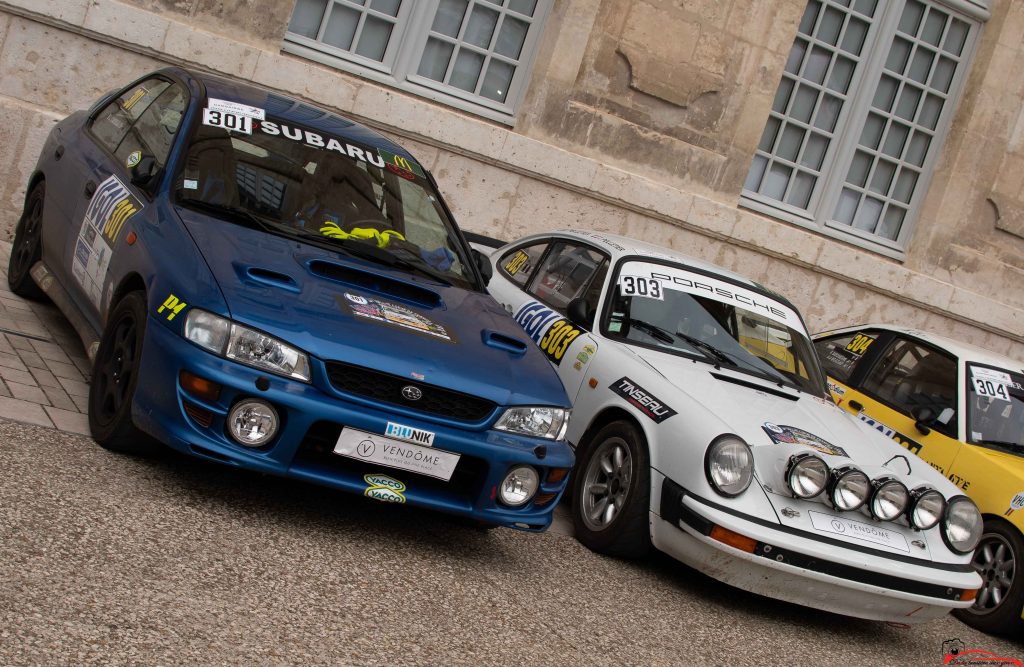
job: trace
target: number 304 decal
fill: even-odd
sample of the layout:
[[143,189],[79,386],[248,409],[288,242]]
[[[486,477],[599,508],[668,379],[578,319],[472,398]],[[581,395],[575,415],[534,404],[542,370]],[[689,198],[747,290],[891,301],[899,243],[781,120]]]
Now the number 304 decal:
[[623,296],[640,296],[660,300],[664,299],[661,283],[656,280],[642,277],[624,276],[620,280],[620,291]]
[[991,380],[982,378],[974,377],[973,381],[977,394],[984,397],[994,398],[1005,401],[1011,401],[1006,384],[995,383]]

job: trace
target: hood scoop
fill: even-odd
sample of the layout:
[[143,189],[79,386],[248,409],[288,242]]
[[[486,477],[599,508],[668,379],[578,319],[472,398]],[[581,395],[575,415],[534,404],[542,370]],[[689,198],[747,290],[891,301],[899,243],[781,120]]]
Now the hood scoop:
[[243,282],[281,289],[295,293],[300,293],[301,289],[296,280],[289,275],[269,269],[253,266],[245,266],[234,262],[234,267],[240,278]]
[[711,372],[711,374],[715,379],[760,391],[794,401],[798,401],[800,396],[786,392],[777,388],[767,386],[733,377],[723,374]]
[[399,280],[333,262],[321,260],[313,260],[308,263],[309,271],[315,275],[350,287],[373,292],[428,308],[433,308],[443,305],[439,294],[431,290]]
[[482,339],[485,345],[489,346],[496,349],[508,352],[514,356],[524,356],[528,348],[526,343],[516,338],[490,330],[485,329],[481,331]]

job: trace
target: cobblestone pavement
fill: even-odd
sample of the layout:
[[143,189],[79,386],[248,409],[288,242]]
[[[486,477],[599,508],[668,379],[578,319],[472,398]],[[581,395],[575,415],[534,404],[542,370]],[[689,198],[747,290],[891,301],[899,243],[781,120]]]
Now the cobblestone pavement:
[[0,242],[0,352],[0,416],[41,426],[82,434],[88,434],[86,411],[90,365],[78,336],[56,307],[49,303],[42,304],[25,300],[8,291],[6,273],[11,245],[7,242]]

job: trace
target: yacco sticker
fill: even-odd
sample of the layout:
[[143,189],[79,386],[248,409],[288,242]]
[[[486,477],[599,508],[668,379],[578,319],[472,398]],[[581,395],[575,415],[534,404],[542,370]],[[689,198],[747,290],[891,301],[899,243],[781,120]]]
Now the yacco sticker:
[[418,429],[406,425],[390,422],[388,422],[385,433],[389,437],[414,443],[429,447],[433,446],[435,436],[434,432]]
[[645,262],[633,261],[625,264],[618,278],[621,286],[626,277],[643,278],[659,282],[662,289],[680,291],[699,297],[706,298],[750,311],[787,326],[803,334],[807,334],[798,315],[792,308],[764,294],[712,277],[700,274],[680,268]]
[[766,421],[763,426],[763,430],[774,443],[795,444],[808,447],[829,455],[848,457],[847,453],[843,448],[833,445],[821,438],[802,429],[785,425],[777,425]]
[[368,485],[364,492],[364,496],[373,499],[384,502],[395,503],[405,503],[406,500],[403,494],[407,487],[404,483],[385,475],[377,474],[364,475],[364,480]]
[[187,307],[187,303],[183,302],[179,298],[172,294],[169,295],[157,310],[157,314],[165,314],[165,316],[168,321],[172,321],[183,309]]
[[[457,343],[456,338],[449,330],[427,317],[400,304],[361,297],[366,303],[354,302],[350,297],[343,301],[338,296],[337,301],[342,310],[347,310],[357,317],[373,321],[384,325],[409,331],[437,340],[449,343]],[[346,297],[357,296],[346,294]]]
[[554,364],[560,365],[569,347],[575,339],[584,332],[572,324],[558,313],[538,302],[534,301],[524,305],[515,316],[516,320],[524,330]]
[[72,264],[72,274],[95,306],[99,307],[109,266],[118,238],[127,221],[142,209],[143,205],[115,175],[111,175],[98,186],[90,201],[81,225]]
[[875,340],[874,338],[862,333],[858,333],[847,345],[845,350],[859,357],[863,355]]
[[1014,496],[1011,500],[1009,509],[1006,512],[1004,516],[1011,516],[1015,511],[1024,509],[1024,490]]
[[524,250],[517,250],[516,252],[503,267],[504,269],[509,275],[514,276],[518,274],[524,267],[527,267],[530,257]]
[[657,423],[663,422],[677,413],[662,401],[627,377],[624,377],[611,384],[609,388],[647,416]]
[[862,412],[857,415],[859,419],[870,427],[882,434],[892,439],[915,455],[919,455],[924,445],[897,431],[891,427],[877,420],[872,418]]
[[363,148],[346,143],[330,137],[326,138],[318,133],[276,122],[268,121],[260,121],[256,127],[263,133],[272,136],[282,136],[289,139],[302,142],[309,146],[337,152],[353,159],[369,163],[382,169],[386,167],[384,159],[376,152],[371,149]]

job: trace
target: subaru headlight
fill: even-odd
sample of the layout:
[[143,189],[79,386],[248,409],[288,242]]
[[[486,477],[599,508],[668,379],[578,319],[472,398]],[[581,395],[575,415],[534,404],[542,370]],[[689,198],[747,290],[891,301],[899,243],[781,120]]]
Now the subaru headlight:
[[729,497],[736,497],[748,488],[753,478],[754,462],[752,453],[748,444],[736,436],[726,435],[714,440],[706,452],[705,461],[705,470],[707,478],[715,490],[722,495]]
[[940,522],[944,514],[946,501],[943,495],[935,489],[924,488],[914,490],[911,495],[912,499],[908,515],[912,526],[919,530],[929,530]]
[[494,429],[525,435],[555,440],[563,439],[568,426],[569,416],[569,411],[561,408],[549,407],[513,407],[505,410],[495,424]]
[[184,332],[187,339],[214,353],[244,364],[276,374],[307,382],[311,379],[308,357],[305,353],[272,336],[233,322],[227,319],[199,309],[193,309],[188,315],[185,323]]
[[950,549],[960,554],[968,554],[976,548],[982,535],[983,527],[983,520],[980,512],[974,502],[965,496],[956,496],[947,502],[942,533],[945,542]]
[[787,484],[794,496],[803,499],[809,499],[819,495],[827,486],[830,471],[824,460],[817,456],[809,453],[794,454],[790,459],[786,477]]

